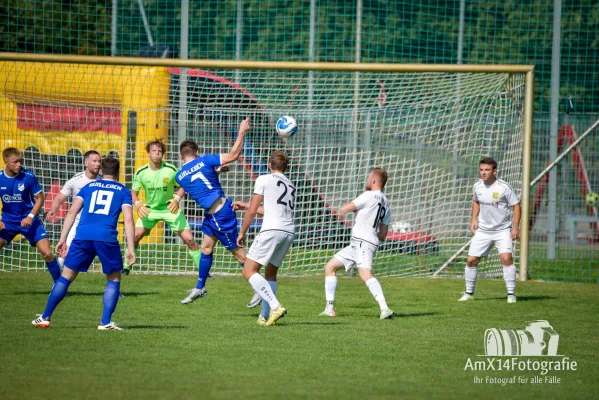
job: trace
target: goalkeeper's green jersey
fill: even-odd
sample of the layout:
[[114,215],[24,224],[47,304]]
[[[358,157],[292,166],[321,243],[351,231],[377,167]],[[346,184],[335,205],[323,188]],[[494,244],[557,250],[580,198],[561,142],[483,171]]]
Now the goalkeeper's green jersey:
[[175,178],[177,169],[174,165],[167,162],[162,162],[162,167],[158,170],[152,170],[148,164],[138,169],[134,176],[132,190],[139,192],[142,186],[144,188],[146,203],[151,209],[158,210],[163,210],[168,208],[167,201],[172,200],[176,183]]

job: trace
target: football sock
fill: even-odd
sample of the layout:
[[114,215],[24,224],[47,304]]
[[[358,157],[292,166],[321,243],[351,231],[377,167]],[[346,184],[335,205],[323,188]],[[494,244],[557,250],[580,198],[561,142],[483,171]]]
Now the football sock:
[[61,276],[61,271],[60,266],[57,261],[55,257],[51,262],[46,262],[46,264],[47,268],[51,275],[54,282],[56,282]]
[[197,289],[201,289],[205,287],[206,280],[209,274],[213,260],[213,254],[206,255],[202,253],[200,257],[199,266],[198,279],[196,287]]
[[475,287],[475,283],[477,276],[477,268],[470,267],[466,266],[465,271],[466,293],[472,295],[474,294]]
[[188,250],[189,253],[193,261],[193,265],[196,267],[199,267],[201,254],[201,250],[197,249],[199,250]]
[[516,268],[513,264],[509,266],[503,266],[503,275],[506,285],[508,295],[513,295],[515,294],[516,272]]
[[61,276],[55,283],[52,288],[50,295],[49,295],[45,311],[42,315],[43,318],[50,318],[55,309],[65,296],[67,292],[68,288],[71,283],[69,280]]
[[103,295],[103,310],[102,317],[101,321],[102,325],[106,325],[110,323],[112,315],[117,305],[119,299],[120,287],[120,282],[113,281],[109,280],[106,284],[106,288]]
[[325,276],[325,298],[327,303],[325,308],[328,310],[332,310],[333,308],[336,291],[337,283],[338,281],[336,276]]
[[[270,309],[270,305],[265,301],[264,300],[261,304],[262,309],[260,315],[261,315],[267,319],[269,318]],[[277,282],[275,281],[267,281],[271,288],[273,294],[276,296],[277,288]]]
[[385,310],[389,308],[388,307],[380,284],[376,278],[371,278],[366,281],[366,285],[375,299],[379,304],[381,310]]
[[268,303],[271,309],[277,309],[280,305],[267,280],[258,273],[254,273],[248,281],[253,288],[255,292],[259,294],[264,301]]

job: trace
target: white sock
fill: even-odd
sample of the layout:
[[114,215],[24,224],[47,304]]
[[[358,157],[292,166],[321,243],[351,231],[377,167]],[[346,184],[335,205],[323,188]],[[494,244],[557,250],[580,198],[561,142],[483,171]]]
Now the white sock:
[[505,281],[508,294],[509,295],[514,295],[515,293],[516,275],[516,269],[515,265],[511,265],[509,266],[503,266],[503,276]]
[[337,283],[338,281],[336,276],[325,276],[325,287],[326,309],[328,310],[332,310],[334,306],[334,302],[336,291]]
[[366,285],[375,299],[379,304],[381,311],[388,309],[388,307],[380,284],[376,278],[371,278],[366,281]]
[[64,259],[62,257],[58,257],[57,260],[58,263],[60,268],[61,268],[61,271],[64,267]]
[[[264,300],[261,304],[262,309],[260,315],[261,315],[267,319],[269,318],[270,309],[271,309],[270,305],[265,301]],[[276,295],[277,289],[277,282],[275,281],[267,281],[271,288],[273,294]]]
[[277,309],[280,305],[275,295],[272,291],[270,286],[264,277],[263,277],[258,273],[254,273],[248,281],[253,288],[255,292],[259,294],[262,299],[267,302],[272,309]]
[[475,283],[477,276],[477,268],[473,267],[469,267],[467,266],[466,265],[465,270],[465,271],[466,293],[471,294],[473,294],[475,289]]

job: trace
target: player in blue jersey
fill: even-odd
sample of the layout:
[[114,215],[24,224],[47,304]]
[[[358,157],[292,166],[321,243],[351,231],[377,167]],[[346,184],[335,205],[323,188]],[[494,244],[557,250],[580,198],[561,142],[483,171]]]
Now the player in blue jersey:
[[213,260],[213,250],[218,240],[230,251],[238,262],[243,265],[246,255],[245,250],[237,245],[237,218],[232,206],[231,200],[227,198],[220,184],[217,169],[238,159],[241,154],[245,135],[250,129],[249,120],[245,119],[240,125],[238,136],[230,152],[222,154],[206,154],[199,156],[199,149],[197,143],[192,140],[185,140],[180,145],[180,155],[185,163],[176,176],[176,181],[182,189],[190,195],[204,210],[204,219],[202,225],[203,238],[202,243],[197,285],[181,303],[187,304],[207,295],[205,285]]
[[32,172],[22,168],[23,157],[21,151],[16,148],[10,147],[3,150],[2,156],[6,166],[4,170],[0,171],[0,193],[2,204],[2,210],[0,224],[0,249],[11,242],[18,234],[23,235],[31,245],[37,247],[44,259],[52,278],[56,282],[60,276],[60,267],[52,252],[47,234],[38,214],[44,203],[44,194],[41,186]]
[[107,157],[102,160],[102,178],[83,187],[77,195],[65,219],[60,240],[56,248],[57,253],[65,252],[67,237],[77,215],[81,211],[80,221],[66,258],[62,275],[54,285],[48,299],[45,311],[31,322],[35,327],[50,327],[50,318],[55,309],[65,296],[69,286],[80,272],[86,272],[96,256],[100,259],[107,282],[103,297],[103,313],[97,330],[123,330],[110,320],[119,300],[121,272],[123,268],[123,261],[118,237],[117,225],[120,214],[124,214],[125,230],[127,242],[127,260],[131,266],[135,262],[134,245],[134,229],[132,207],[132,198],[130,190],[117,181],[119,174],[119,160],[113,157]]

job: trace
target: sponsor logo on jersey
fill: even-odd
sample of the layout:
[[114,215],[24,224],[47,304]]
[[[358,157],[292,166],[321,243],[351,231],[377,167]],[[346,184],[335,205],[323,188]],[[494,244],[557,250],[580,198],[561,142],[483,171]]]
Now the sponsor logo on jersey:
[[499,198],[499,192],[493,192],[492,196],[494,200],[498,200]]
[[169,183],[169,178],[165,177],[164,179],[163,177],[163,184],[165,184],[165,185]]
[[21,184],[18,184],[18,189],[19,191],[23,191],[25,189],[25,185],[23,183],[19,183]]
[[22,202],[22,196],[21,194],[17,194],[11,195],[6,194],[2,196],[2,201],[5,203],[15,203]]

